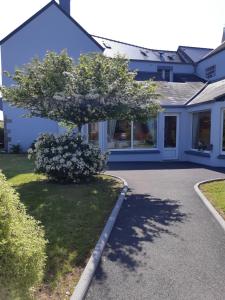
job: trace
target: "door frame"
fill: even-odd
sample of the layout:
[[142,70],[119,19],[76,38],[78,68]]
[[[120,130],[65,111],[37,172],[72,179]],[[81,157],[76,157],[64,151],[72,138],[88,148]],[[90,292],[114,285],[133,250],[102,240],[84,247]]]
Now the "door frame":
[[[163,155],[165,152],[165,150],[176,150],[176,155],[173,159],[172,157],[171,160],[177,160],[179,156],[179,128],[180,118],[180,114],[178,113],[170,113],[168,112],[163,114]],[[167,116],[176,116],[176,148],[169,148],[165,147],[165,117]]]

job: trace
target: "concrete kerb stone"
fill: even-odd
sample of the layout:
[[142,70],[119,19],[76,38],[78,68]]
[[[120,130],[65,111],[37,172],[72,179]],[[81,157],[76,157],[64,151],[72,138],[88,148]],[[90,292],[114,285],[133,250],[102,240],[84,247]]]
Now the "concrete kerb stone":
[[208,180],[199,182],[195,184],[194,188],[196,192],[205,205],[220,225],[224,231],[225,233],[225,221],[222,217],[213,206],[207,198],[202,192],[200,189],[200,185],[203,184],[204,184],[217,181],[224,181],[225,179],[225,178],[215,178],[217,179]]
[[75,288],[70,300],[83,300],[86,294],[99,262],[106,244],[109,238],[110,234],[112,230],[124,200],[128,189],[128,185],[126,181],[122,178],[117,176],[111,175],[110,176],[120,180],[123,182],[123,187],[117,200],[116,204],[113,209],[105,226],[98,241],[90,258],[82,274],[78,283]]

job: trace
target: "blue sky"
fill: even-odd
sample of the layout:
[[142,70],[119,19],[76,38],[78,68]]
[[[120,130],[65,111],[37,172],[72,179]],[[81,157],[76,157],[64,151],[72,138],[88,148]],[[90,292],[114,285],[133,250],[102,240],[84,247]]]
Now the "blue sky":
[[[214,48],[220,44],[223,26],[225,25],[225,0],[190,0],[186,1],[182,0],[114,0],[71,0],[72,6],[72,15],[89,33],[120,40],[151,48],[175,50],[180,45],[208,47]],[[9,33],[42,7],[50,1],[47,0],[0,0],[0,39]]]

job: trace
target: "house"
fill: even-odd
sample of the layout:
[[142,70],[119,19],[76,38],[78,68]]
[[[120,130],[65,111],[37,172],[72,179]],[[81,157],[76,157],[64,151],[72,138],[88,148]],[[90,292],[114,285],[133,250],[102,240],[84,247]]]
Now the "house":
[[[151,78],[157,81],[159,100],[163,108],[156,118],[151,119],[145,123],[116,120],[86,125],[83,130],[90,142],[98,144],[102,150],[111,150],[110,161],[157,161],[172,160],[189,161],[212,166],[225,166],[225,43],[224,39],[216,49],[200,48],[184,46],[179,46],[177,51],[158,50],[145,48],[89,34],[70,16],[70,0],[61,0],[59,6],[55,1],[51,2],[0,42],[2,70],[13,72],[17,66],[21,66],[36,56],[43,57],[47,50],[61,51],[66,48],[69,55],[76,60],[81,53],[98,52],[110,57],[118,53],[123,54],[129,59],[129,70],[138,70],[136,79],[141,81]],[[5,143],[8,151],[13,144],[20,144],[24,150],[28,148],[38,135],[43,132],[59,133],[63,130],[57,123],[47,119],[33,118],[23,118],[24,111],[14,107],[10,107],[7,102],[3,102],[3,108],[5,127]],[[10,79],[2,75],[2,81],[5,86],[11,84]]]

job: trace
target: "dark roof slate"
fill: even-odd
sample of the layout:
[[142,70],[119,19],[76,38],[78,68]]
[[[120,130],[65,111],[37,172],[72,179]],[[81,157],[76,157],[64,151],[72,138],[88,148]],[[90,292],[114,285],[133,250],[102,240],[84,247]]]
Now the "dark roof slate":
[[186,105],[191,105],[202,104],[208,102],[220,100],[225,100],[225,79],[219,81],[211,83],[206,85],[202,92],[198,95],[191,101]]
[[190,82],[182,83],[174,82],[170,82],[160,81],[162,82],[157,82],[157,88],[156,92],[161,95],[158,99],[161,105],[164,106],[182,106],[193,97],[203,88],[204,84],[205,83],[199,82]]
[[128,59],[131,60],[150,61],[168,63],[175,63],[186,64],[187,62],[181,58],[177,51],[160,50],[152,49],[147,48],[118,41],[93,35],[93,37],[105,50],[104,49],[104,54],[109,57],[113,57],[118,54],[123,55]]
[[193,63],[195,63],[202,59],[205,56],[213,50],[214,49],[208,48],[191,47],[187,46],[179,46],[178,51],[181,55],[182,56],[188,60]]
[[224,50],[225,50],[225,41],[218,46],[218,47],[211,51],[202,58],[201,60],[204,60]]

